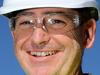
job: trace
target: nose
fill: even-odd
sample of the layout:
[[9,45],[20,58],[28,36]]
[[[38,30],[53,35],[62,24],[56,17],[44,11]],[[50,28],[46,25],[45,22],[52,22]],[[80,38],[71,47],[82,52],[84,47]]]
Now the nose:
[[43,45],[47,44],[50,39],[50,36],[47,31],[43,30],[44,29],[37,27],[39,28],[35,28],[32,35],[32,43],[34,43],[36,45]]

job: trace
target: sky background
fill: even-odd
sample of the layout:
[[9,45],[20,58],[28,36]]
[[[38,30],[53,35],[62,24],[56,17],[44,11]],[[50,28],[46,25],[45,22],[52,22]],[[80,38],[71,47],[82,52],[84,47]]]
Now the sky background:
[[[8,24],[9,24],[8,19],[3,16],[0,16],[0,75],[25,75],[18,62],[14,54],[13,42],[12,38]],[[83,66],[83,72],[89,72],[93,74],[91,75],[99,75],[100,73],[100,19],[97,23],[96,39],[93,47],[89,49],[86,49],[84,54],[82,68]],[[100,0],[97,0],[99,5],[100,8]],[[0,0],[0,7],[2,4],[2,0]]]

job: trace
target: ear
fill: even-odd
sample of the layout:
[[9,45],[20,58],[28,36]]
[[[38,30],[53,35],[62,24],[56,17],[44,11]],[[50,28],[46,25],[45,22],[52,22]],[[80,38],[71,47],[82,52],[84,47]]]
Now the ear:
[[84,48],[88,48],[92,47],[95,39],[96,27],[96,21],[93,19],[91,19],[86,23],[85,23],[84,27],[85,26],[83,30],[84,34],[84,39],[83,37],[84,42],[83,40],[84,44]]

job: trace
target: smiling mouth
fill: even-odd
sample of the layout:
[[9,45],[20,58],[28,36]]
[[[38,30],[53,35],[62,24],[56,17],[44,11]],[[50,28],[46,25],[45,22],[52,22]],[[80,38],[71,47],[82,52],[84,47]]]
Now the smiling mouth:
[[28,52],[31,56],[38,57],[42,57],[51,56],[56,54],[60,51],[54,50],[52,51],[46,51],[34,52],[32,51]]

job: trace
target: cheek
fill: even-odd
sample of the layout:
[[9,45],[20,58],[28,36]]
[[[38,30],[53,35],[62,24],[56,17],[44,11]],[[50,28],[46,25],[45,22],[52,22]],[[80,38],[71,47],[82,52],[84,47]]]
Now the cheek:
[[80,27],[74,28],[68,32],[67,31],[64,35],[68,37],[77,41],[78,42],[82,41],[83,36],[82,32],[83,34],[83,30],[82,26],[78,26]]
[[13,32],[14,40],[16,42],[24,39],[28,39],[32,36],[32,32],[34,31],[30,30],[31,31],[27,30],[21,30],[17,29]]
[[76,40],[76,38],[79,39],[78,38],[77,36],[75,39],[75,37],[71,36],[71,37],[64,35],[54,35],[53,37],[59,41],[59,44],[60,42],[63,46],[64,44],[64,47],[69,48],[73,48],[74,45],[72,44],[77,43],[79,45],[80,44],[79,41]]
[[70,38],[64,35],[57,35],[53,36],[58,40],[59,40],[59,44],[60,42],[64,47],[64,56],[62,57],[63,59],[61,60],[65,61],[72,57],[73,56],[69,56],[71,55],[75,56],[74,55],[73,53],[77,53],[79,50],[81,52],[80,48],[81,50],[82,48],[79,42],[77,42],[77,40],[73,38]]
[[[74,71],[75,68],[78,68],[79,64],[81,60],[82,54],[83,52],[79,42],[76,41],[76,40],[63,35],[59,35],[55,37],[60,40],[58,41],[63,44],[65,48],[63,56],[59,59],[61,59],[61,64],[58,72],[61,72],[61,75],[64,75],[64,73],[68,73],[72,71]],[[66,74],[69,75],[71,74]],[[77,66],[77,64],[78,64],[78,65]],[[74,66],[74,67],[73,68],[73,66]]]

